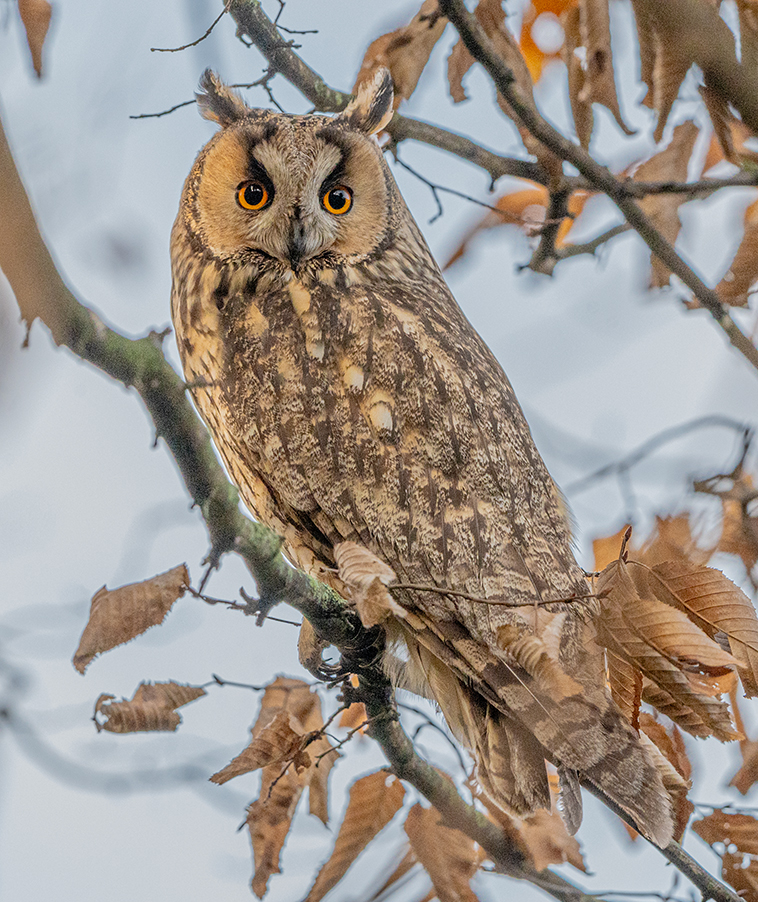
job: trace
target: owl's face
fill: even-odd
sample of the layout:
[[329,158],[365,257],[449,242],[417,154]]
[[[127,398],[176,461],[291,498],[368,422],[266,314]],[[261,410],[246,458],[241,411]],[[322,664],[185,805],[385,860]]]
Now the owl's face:
[[383,75],[366,95],[337,117],[289,116],[248,108],[240,98],[220,83],[212,73],[205,73],[202,84],[206,93],[198,97],[204,115],[219,122],[223,128],[201,153],[185,190],[195,233],[216,258],[265,256],[296,272],[303,266],[331,265],[336,258],[359,259],[371,253],[382,241],[389,226],[392,187],[378,147],[369,134],[381,128],[392,111],[392,84]]

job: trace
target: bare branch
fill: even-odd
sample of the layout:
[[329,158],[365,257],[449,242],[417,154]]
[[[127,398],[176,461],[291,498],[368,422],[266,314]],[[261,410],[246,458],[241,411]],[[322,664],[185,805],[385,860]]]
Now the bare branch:
[[555,250],[559,259],[566,259],[578,255],[587,253],[594,255],[597,250],[603,245],[618,235],[631,231],[631,226],[627,223],[623,223],[615,226],[609,229],[594,239],[585,243],[577,244],[568,244]]
[[726,416],[715,414],[697,418],[663,430],[641,444],[632,451],[620,459],[605,465],[587,475],[563,487],[568,494],[576,494],[590,488],[593,484],[606,478],[618,476],[622,472],[627,472],[647,457],[666,444],[694,431],[706,428],[728,428],[743,435],[752,433],[752,428],[746,424]]
[[703,307],[708,310],[736,349],[758,370],[758,349],[741,330],[714,290],[710,289],[665,239],[626,191],[624,186],[606,167],[599,164],[584,150],[567,139],[544,119],[523,94],[510,70],[496,52],[494,46],[478,22],[467,10],[462,0],[440,0],[440,9],[455,25],[466,47],[475,59],[482,64],[492,79],[499,93],[506,99],[521,123],[535,137],[563,159],[574,165],[596,190],[602,191],[615,203],[631,226],[637,231],[653,252],[693,293]]
[[197,45],[207,38],[221,19],[228,11],[228,2],[223,9],[201,37],[185,45],[174,48],[162,48],[152,47],[150,48],[151,52],[179,52]]

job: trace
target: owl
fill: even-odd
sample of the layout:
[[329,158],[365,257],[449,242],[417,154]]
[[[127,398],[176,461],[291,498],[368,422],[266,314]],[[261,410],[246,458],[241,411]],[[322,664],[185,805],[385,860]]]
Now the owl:
[[201,151],[185,183],[171,241],[173,320],[186,379],[222,459],[254,517],[279,533],[289,561],[351,597],[336,561],[335,549],[360,547],[394,576],[393,612],[382,624],[387,636],[386,667],[397,684],[435,700],[454,735],[473,753],[480,790],[496,805],[521,816],[552,804],[546,762],[558,768],[563,816],[572,832],[581,822],[581,782],[624,811],[647,837],[662,847],[672,838],[671,804],[653,761],[606,691],[604,656],[596,642],[584,574],[574,559],[564,503],[533,443],[527,423],[501,366],[454,300],[390,173],[375,137],[392,116],[393,92],[389,72],[383,70],[335,117],[288,115],[252,108],[208,70],[202,78],[198,107],[221,128]]

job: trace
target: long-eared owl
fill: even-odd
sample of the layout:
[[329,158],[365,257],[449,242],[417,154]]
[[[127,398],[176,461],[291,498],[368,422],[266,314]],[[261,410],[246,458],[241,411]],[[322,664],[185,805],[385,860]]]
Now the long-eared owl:
[[660,846],[668,843],[673,828],[668,797],[653,763],[607,693],[603,660],[585,603],[586,581],[572,554],[564,505],[536,449],[515,395],[500,365],[455,302],[372,137],[393,115],[390,73],[383,70],[335,117],[286,115],[252,108],[208,71],[198,98],[202,114],[222,127],[198,156],[186,182],[172,235],[173,317],[186,379],[226,466],[254,516],[281,534],[289,560],[351,597],[335,565],[335,548],[360,546],[389,568],[399,585],[424,589],[392,589],[393,612],[383,623],[388,639],[387,667],[401,684],[436,701],[453,733],[474,754],[480,789],[501,806],[522,815],[551,802],[545,760],[558,766],[566,823],[574,830],[581,819],[580,781],[594,785]]

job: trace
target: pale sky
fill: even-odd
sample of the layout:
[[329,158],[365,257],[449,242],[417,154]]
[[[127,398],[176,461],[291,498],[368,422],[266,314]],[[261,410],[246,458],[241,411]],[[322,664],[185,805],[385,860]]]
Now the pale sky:
[[[70,664],[95,590],[148,578],[185,560],[197,585],[206,535],[162,443],[154,451],[151,425],[138,399],[52,343],[43,326],[35,325],[27,351],[11,293],[0,275],[0,679],[0,705],[12,704],[31,734],[0,733],[0,896],[16,900],[185,902],[197,899],[248,900],[251,859],[247,835],[235,831],[258,787],[256,774],[214,787],[206,779],[246,744],[259,697],[249,690],[224,688],[182,710],[183,723],[176,734],[97,735],[89,717],[100,692],[129,697],[142,679],[206,683],[213,673],[245,683],[267,683],[277,672],[308,679],[297,663],[295,627],[269,622],[261,631],[239,614],[184,598],[162,626],[93,662],[83,679]],[[128,115],[161,110],[192,97],[201,71],[210,64],[229,82],[253,81],[261,75],[262,57],[235,40],[232,20],[222,20],[208,40],[182,53],[150,53],[150,47],[178,46],[201,35],[220,7],[209,0],[115,4],[81,0],[56,4],[42,82],[33,77],[15,7],[6,3],[0,27],[0,99],[6,131],[50,248],[76,295],[122,332],[135,336],[169,323],[168,237],[188,167],[214,129],[189,106],[161,119],[131,120]],[[624,235],[595,259],[579,258],[561,265],[553,278],[516,270],[530,258],[526,240],[512,229],[483,233],[448,277],[458,301],[505,366],[553,476],[563,486],[626,453],[665,427],[715,412],[753,423],[758,419],[758,377],[728,346],[706,313],[685,313],[674,292],[648,295],[646,251],[638,238]],[[369,40],[411,18],[412,2],[360,3],[356,0],[288,0],[283,24],[320,33],[298,37],[303,57],[335,87],[349,90]],[[565,876],[589,890],[669,889],[673,870],[647,845],[631,847],[619,822],[590,798],[580,836],[592,878],[567,868]],[[713,474],[731,463],[735,440],[725,430],[707,430],[669,445],[633,472],[640,527],[687,501],[688,478]],[[492,86],[478,70],[467,76],[468,103],[455,107],[446,95],[444,60],[455,38],[447,29],[406,112],[472,136],[494,150],[520,154],[512,125],[494,108]],[[707,278],[717,279],[740,236],[734,225],[754,192],[743,191],[685,212],[681,246]],[[283,856],[284,875],[270,881],[270,902],[291,902],[306,894],[315,866],[329,855],[331,832],[301,809]],[[482,210],[444,194],[445,215],[429,226],[436,203],[425,186],[396,166],[396,177],[434,252],[444,261]],[[588,542],[618,529],[627,510],[617,484],[610,480],[570,498],[582,562],[589,566]],[[400,155],[429,178],[487,201],[487,175],[439,151],[408,143]],[[745,801],[723,785],[737,766],[738,749],[689,740],[702,802]],[[332,893],[335,902],[362,899],[402,845],[401,827],[393,822],[349,879]],[[624,99],[639,136],[623,140],[605,112],[600,111],[599,156],[619,167],[652,152],[649,119],[633,114],[634,92]],[[381,765],[383,758],[370,741],[352,742],[331,777],[335,832],[346,788],[355,777]],[[252,582],[239,561],[228,556],[207,591],[232,599]],[[537,92],[551,97],[545,111],[560,126],[567,118],[559,64]],[[482,902],[516,891],[520,899],[537,898],[537,891],[496,878],[476,877]],[[617,66],[633,67],[627,5],[617,4]],[[309,105],[280,78],[273,85],[278,102],[290,112],[305,112]],[[421,745],[442,768],[456,766],[449,749],[425,731]],[[614,213],[602,201],[585,237],[601,232]],[[686,845],[708,867],[716,859],[695,836]],[[248,102],[268,105],[266,94],[247,92]],[[694,103],[676,109],[677,122],[693,112]],[[407,895],[424,895],[421,881]]]

